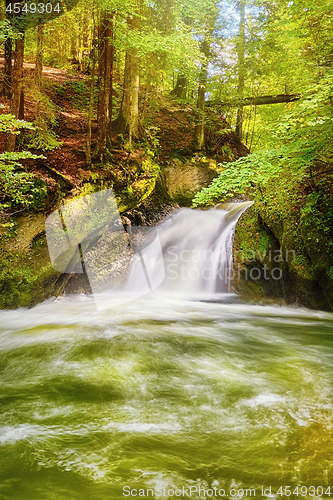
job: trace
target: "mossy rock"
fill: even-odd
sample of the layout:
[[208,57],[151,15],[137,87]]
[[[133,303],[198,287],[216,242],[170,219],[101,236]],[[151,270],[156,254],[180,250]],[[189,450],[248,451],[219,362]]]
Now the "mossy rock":
[[171,200],[178,203],[183,206],[191,206],[193,197],[203,188],[208,186],[213,179],[219,174],[215,160],[206,158],[196,158],[195,156],[190,159],[183,160],[175,158],[165,167],[165,175],[166,191]]
[[45,234],[45,216],[41,214],[31,214],[24,217],[20,217],[16,219],[17,225],[17,236],[13,236],[9,238],[2,236],[2,246],[0,256],[0,308],[30,307],[54,295],[56,289],[59,282],[60,274],[53,269],[50,261]]
[[[256,203],[242,215],[236,227],[234,242],[234,269],[235,273],[234,286],[235,291],[251,295],[282,298],[289,304],[297,304],[316,309],[333,310],[333,280],[330,274],[333,264],[329,251],[329,242],[314,220],[301,217],[300,210],[290,210],[286,201],[291,193],[285,192],[278,200],[275,196],[275,185],[271,184],[266,187],[267,192],[266,203]],[[274,203],[267,202],[270,198],[274,199]]]

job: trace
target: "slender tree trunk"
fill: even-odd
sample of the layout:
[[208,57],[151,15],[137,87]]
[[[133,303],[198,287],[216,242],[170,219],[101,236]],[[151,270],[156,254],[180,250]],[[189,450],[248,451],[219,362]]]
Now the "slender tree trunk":
[[105,11],[102,15],[99,28],[99,57],[98,61],[99,83],[98,112],[98,153],[101,157],[105,149],[110,117],[109,112],[111,85],[112,57],[113,18],[112,14]]
[[[21,113],[22,115],[22,104],[20,109],[20,103],[24,101],[22,100],[23,78],[23,71],[24,49],[24,34],[22,37],[16,40],[15,49],[15,60],[14,64],[13,85],[12,98],[11,103],[11,107],[10,111],[17,119]],[[14,151],[15,147],[15,143],[16,135],[8,133],[6,137],[5,151]]]
[[211,29],[205,36],[205,38],[203,42],[202,51],[205,57],[205,59],[202,64],[199,79],[198,97],[197,104],[197,123],[195,127],[194,138],[194,147],[196,150],[200,150],[204,149],[205,145],[204,132],[205,134],[205,96],[207,83],[208,69],[208,63],[210,51],[210,42],[212,31]]
[[77,42],[76,38],[76,34],[72,34],[71,45],[71,50],[70,48],[71,54],[71,56],[73,61],[77,61],[78,59]]
[[138,126],[139,122],[138,109],[139,85],[139,67],[136,61],[136,51],[132,50],[128,51],[125,56],[124,81],[123,100],[117,125],[117,131],[123,135],[128,134],[129,140],[129,148],[131,148],[132,142],[133,139],[138,138]]
[[139,136],[139,87],[140,79],[139,70],[139,66],[137,58],[137,50],[131,55],[131,68],[130,91],[130,104],[129,127],[129,147],[131,148],[132,143],[132,139],[137,139]]
[[148,69],[145,86],[143,104],[140,118],[142,122],[143,121],[148,107],[152,91],[152,84],[154,73],[152,66],[151,65]]
[[[117,121],[117,132],[124,135],[128,133],[129,141],[129,148],[131,148],[133,139],[137,139],[139,136],[139,96],[140,74],[140,68],[138,58],[138,52],[136,48],[132,48],[127,51],[125,57],[124,80],[124,85],[122,106]],[[139,16],[140,10],[140,5],[138,0],[136,6],[136,12],[132,17],[128,19],[128,26],[130,30],[138,30],[140,26],[140,20]]]
[[[113,103],[113,81],[114,65],[114,61],[115,53],[113,39],[112,40],[110,54],[110,63],[109,88],[108,113],[108,124],[107,137],[107,141],[111,146],[112,138],[111,140],[112,134],[112,125]],[[113,36],[113,29],[115,20],[115,16],[116,15],[112,14],[112,38]]]
[[25,116],[24,94],[23,85],[22,85],[20,97],[19,111],[18,115],[18,119],[20,120],[24,120]]
[[[131,71],[131,58],[130,53],[128,50],[125,55],[124,77],[123,92],[122,113],[124,118],[125,128],[129,124],[127,120],[130,114],[130,93]],[[127,132],[123,125],[122,133]]]
[[88,116],[87,137],[86,158],[87,166],[91,165],[91,149],[92,123],[93,105],[94,101],[95,79],[96,57],[97,43],[94,39],[91,57],[92,61],[91,73],[90,78],[90,94],[89,105]]
[[37,85],[39,86],[41,85],[43,66],[44,44],[44,26],[43,24],[39,24],[37,30],[37,49],[36,53],[35,70],[35,77]]
[[[240,0],[240,19],[239,36],[238,59],[238,98],[242,101],[244,94],[245,72],[245,67],[244,63],[245,57],[245,14],[246,0]],[[239,106],[237,112],[236,133],[242,141],[243,129],[243,106]]]
[[[13,42],[11,38],[6,38],[4,46],[4,70],[3,89],[2,93],[5,98],[11,99],[12,95],[12,75],[13,71],[12,67],[13,47]],[[4,4],[0,8],[1,13],[0,14],[1,20],[3,20],[7,17],[10,21],[11,15],[10,13],[5,14],[5,10],[10,4],[11,0],[6,0]]]
[[[130,111],[128,119],[129,123],[129,146],[131,149],[132,143],[132,139],[138,139],[139,135],[139,105],[138,107],[139,99],[140,70],[138,55],[138,50],[132,47],[130,55],[130,90],[129,94],[130,106]],[[136,0],[135,15],[132,16],[129,21],[129,28],[133,31],[139,30],[140,26],[140,0]]]
[[119,112],[117,117],[113,124],[113,128],[118,134],[123,136],[128,133],[128,118],[130,111],[130,99],[129,95],[130,85],[130,57],[129,52],[125,52],[125,61],[123,79],[123,86],[122,99]]
[[4,97],[9,99],[11,98],[12,90],[12,55],[12,39],[8,38],[5,42],[4,60],[4,70],[3,91],[3,95]]
[[35,77],[36,85],[38,90],[36,106],[36,117],[37,123],[39,123],[40,113],[40,95],[42,80],[43,63],[44,41],[44,28],[43,24],[39,24],[37,28],[37,46],[35,64]]

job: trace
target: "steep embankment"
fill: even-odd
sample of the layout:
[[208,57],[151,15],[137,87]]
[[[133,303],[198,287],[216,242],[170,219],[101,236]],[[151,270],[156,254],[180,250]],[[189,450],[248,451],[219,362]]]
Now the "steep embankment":
[[241,218],[236,229],[234,249],[235,281],[236,291],[258,296],[281,297],[291,304],[297,304],[317,309],[333,310],[333,175],[318,163],[312,173],[312,178],[308,175],[301,178],[288,178],[282,174],[267,184],[264,190],[257,192],[255,204]]

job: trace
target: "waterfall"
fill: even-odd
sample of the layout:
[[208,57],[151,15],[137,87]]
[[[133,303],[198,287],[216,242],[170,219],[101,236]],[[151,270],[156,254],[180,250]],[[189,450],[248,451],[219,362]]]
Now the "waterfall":
[[184,208],[179,210],[155,229],[150,232],[150,237],[135,256],[125,287],[131,293],[138,293],[147,287],[151,290],[156,288],[160,290],[187,295],[230,293],[231,289],[231,279],[233,260],[232,249],[234,232],[237,221],[242,214],[253,202],[220,204],[214,208],[207,210]]

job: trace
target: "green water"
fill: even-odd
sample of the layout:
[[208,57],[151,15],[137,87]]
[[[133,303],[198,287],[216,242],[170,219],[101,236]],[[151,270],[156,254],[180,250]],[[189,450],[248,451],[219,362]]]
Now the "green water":
[[[200,486],[211,494],[210,488],[225,489],[225,498],[242,498],[241,488],[255,488],[256,497],[262,497],[261,488],[271,487],[276,498],[287,498],[275,494],[280,486],[323,486],[325,492],[330,484],[333,497],[333,314],[277,306],[248,304],[233,300],[227,303],[156,299],[138,301],[98,313],[90,300],[77,298],[73,300],[42,304],[30,310],[4,311],[0,312],[0,388],[1,408],[0,431],[0,499],[25,500],[107,500],[143,497],[147,489],[155,489],[154,498],[188,498],[191,485],[191,498],[206,498],[194,490]],[[304,495],[291,494],[291,498],[319,498],[321,490],[304,490]],[[138,496],[125,496],[131,488]]]

